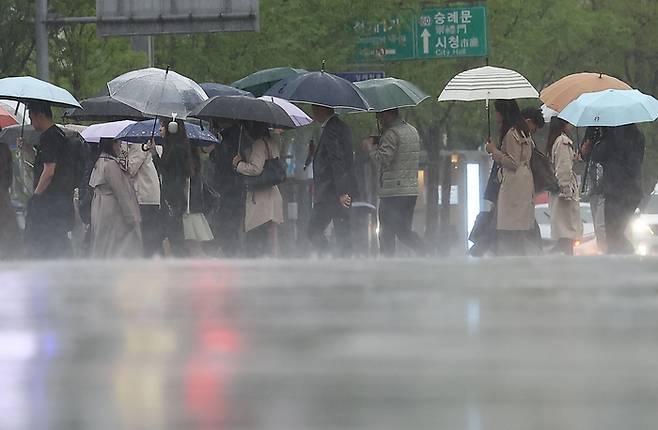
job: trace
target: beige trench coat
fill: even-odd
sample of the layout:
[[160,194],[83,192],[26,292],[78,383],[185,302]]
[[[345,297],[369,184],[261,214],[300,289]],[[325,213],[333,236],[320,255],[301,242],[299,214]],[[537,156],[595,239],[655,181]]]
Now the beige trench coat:
[[[245,204],[245,218],[244,227],[247,232],[266,223],[271,221],[278,224],[283,224],[283,201],[278,187],[276,186],[270,188],[247,193]],[[245,155],[246,159],[239,163],[236,169],[238,173],[248,176],[257,176],[262,173],[264,164],[267,159],[278,157],[280,150],[279,143],[272,139],[263,140],[259,139],[253,143],[251,147],[245,150]]]
[[582,238],[583,228],[579,204],[580,198],[578,182],[573,167],[576,156],[572,140],[562,133],[556,140],[551,150],[551,159],[560,190],[559,194],[551,193],[549,205],[551,213],[551,235],[553,240],[564,239],[576,240]]
[[504,231],[523,231],[530,230],[534,224],[535,217],[534,206],[534,183],[529,164],[534,146],[534,142],[531,137],[523,137],[515,128],[511,128],[504,137],[500,151],[496,149],[492,155],[495,161],[502,166],[501,173],[502,177],[500,190],[497,205],[497,229]]
[[94,188],[94,196],[92,201],[91,210],[92,258],[142,257],[141,215],[136,195],[128,173],[120,168],[119,160],[104,153],[96,163],[91,175],[89,185]]

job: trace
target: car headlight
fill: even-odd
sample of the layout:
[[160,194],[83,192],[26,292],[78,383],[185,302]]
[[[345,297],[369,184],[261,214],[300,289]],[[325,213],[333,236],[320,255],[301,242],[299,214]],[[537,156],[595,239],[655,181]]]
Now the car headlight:
[[631,228],[632,226],[632,230],[635,235],[652,235],[654,234],[652,230],[648,224],[641,218],[636,218],[632,223]]

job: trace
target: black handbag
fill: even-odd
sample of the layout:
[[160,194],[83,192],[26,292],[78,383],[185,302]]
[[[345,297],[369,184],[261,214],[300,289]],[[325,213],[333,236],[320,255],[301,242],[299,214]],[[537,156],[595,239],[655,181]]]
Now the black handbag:
[[544,154],[535,147],[530,160],[530,168],[532,172],[534,183],[535,193],[540,193],[544,191],[555,192],[559,191],[559,187],[552,164],[546,155]]
[[271,155],[268,142],[266,143],[270,157],[265,161],[261,175],[255,176],[250,176],[244,175],[242,176],[245,186],[248,191],[255,191],[272,187],[280,184],[284,182],[286,178],[286,171],[279,157],[271,158]]

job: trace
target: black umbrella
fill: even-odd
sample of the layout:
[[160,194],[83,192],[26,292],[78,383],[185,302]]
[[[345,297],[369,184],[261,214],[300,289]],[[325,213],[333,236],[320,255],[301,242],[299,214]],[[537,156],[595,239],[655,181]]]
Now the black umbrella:
[[219,119],[252,121],[266,123],[278,128],[295,128],[295,124],[283,108],[271,102],[246,96],[216,96],[204,102],[192,111],[188,116],[204,119]]
[[253,94],[247,91],[230,86],[222,84],[216,83],[201,83],[200,86],[206,93],[209,97],[220,96],[224,96],[241,95],[246,96],[253,97]]
[[313,104],[333,108],[343,108],[361,110],[368,110],[369,106],[361,90],[352,83],[342,78],[323,71],[309,72],[287,78],[281,81],[267,91],[265,95],[286,99],[292,102]]
[[68,109],[63,116],[65,119],[77,121],[99,121],[106,122],[122,120],[140,120],[145,119],[141,112],[119,101],[108,96],[102,96],[98,97],[90,98],[81,101],[82,109]]

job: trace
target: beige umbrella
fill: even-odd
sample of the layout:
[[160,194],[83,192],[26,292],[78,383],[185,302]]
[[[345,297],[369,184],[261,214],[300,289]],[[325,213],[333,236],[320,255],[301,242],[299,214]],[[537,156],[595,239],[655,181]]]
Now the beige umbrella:
[[597,92],[609,89],[629,90],[632,89],[628,84],[616,78],[600,73],[590,73],[586,72],[569,75],[559,80],[542,90],[540,94],[540,98],[547,106],[555,111],[560,112],[570,103],[584,93]]

